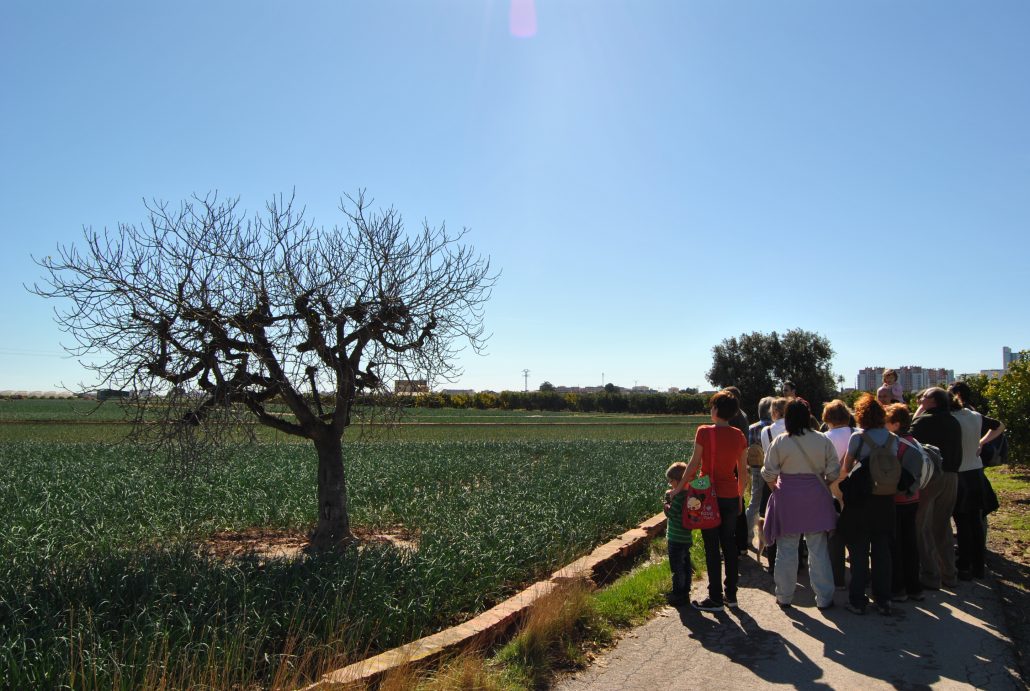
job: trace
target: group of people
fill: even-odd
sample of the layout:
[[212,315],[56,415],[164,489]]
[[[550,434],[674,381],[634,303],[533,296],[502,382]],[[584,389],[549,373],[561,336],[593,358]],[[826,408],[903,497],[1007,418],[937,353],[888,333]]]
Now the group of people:
[[[894,371],[886,369],[878,394],[862,394],[851,411],[841,399],[823,405],[820,422],[788,381],[781,397],[763,397],[758,406],[759,421],[749,425],[740,407],[740,393],[734,386],[714,394],[710,403],[711,424],[698,427],[690,460],[672,464],[665,473],[669,484],[665,504],[672,586],[668,602],[710,612],[737,606],[739,559],[747,553],[757,529],[759,561],[764,551],[774,579],[776,601],[783,609],[792,606],[800,563],[806,559],[817,608],[824,610],[834,606],[834,590],[848,591],[847,610],[864,615],[871,604],[880,614],[892,614],[892,603],[924,599],[924,591],[956,586],[958,581],[985,577],[986,515],[993,494],[983,472],[981,450],[1005,431],[1002,422],[981,414],[970,405],[972,392],[965,382],[922,390],[913,413],[905,402]],[[716,495],[720,519],[719,526],[701,530],[709,582],[707,597],[690,602],[692,531],[684,527],[686,487],[700,475],[708,477]],[[745,511],[743,501],[749,484],[752,491]]]

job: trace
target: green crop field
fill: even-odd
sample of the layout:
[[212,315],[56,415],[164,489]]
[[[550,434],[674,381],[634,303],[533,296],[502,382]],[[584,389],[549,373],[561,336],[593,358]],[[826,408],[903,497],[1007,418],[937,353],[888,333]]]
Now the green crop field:
[[474,425],[474,411],[460,411],[463,424],[402,427],[356,439],[345,448],[353,523],[367,531],[402,532],[413,545],[372,543],[334,555],[292,559],[216,556],[199,547],[214,534],[260,527],[300,534],[314,523],[314,452],[307,445],[272,439],[240,450],[231,459],[187,484],[131,446],[66,440],[95,427],[69,424],[12,425],[11,402],[4,402],[0,433],[0,683],[0,687],[138,687],[154,684],[158,673],[184,684],[267,685],[285,668],[311,676],[327,664],[342,664],[463,620],[660,509],[664,467],[687,454],[698,418],[665,418],[675,424],[655,425],[627,415],[588,425],[526,425],[516,422],[522,413],[488,416],[511,424]]

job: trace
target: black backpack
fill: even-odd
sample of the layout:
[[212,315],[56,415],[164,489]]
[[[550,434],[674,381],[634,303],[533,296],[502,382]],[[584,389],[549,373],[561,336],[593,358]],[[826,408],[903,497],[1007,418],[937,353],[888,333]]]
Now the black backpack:
[[984,467],[993,467],[1008,463],[1008,432],[1006,431],[996,438],[983,446],[980,457]]

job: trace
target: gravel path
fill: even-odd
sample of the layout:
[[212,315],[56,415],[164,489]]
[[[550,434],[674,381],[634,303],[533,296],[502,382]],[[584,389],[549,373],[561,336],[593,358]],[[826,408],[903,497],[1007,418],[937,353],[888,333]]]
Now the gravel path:
[[[784,686],[806,689],[927,689],[977,688],[992,689],[1026,689],[1019,676],[1013,647],[1004,627],[1000,601],[990,581],[961,582],[956,588],[927,593],[925,601],[895,604],[896,614],[888,618],[871,611],[862,617],[845,611],[846,593],[836,593],[836,607],[823,613],[816,608],[804,572],[791,609],[780,610],[771,594],[773,579],[749,558],[743,560],[738,609],[715,613],[698,612],[690,608],[664,608],[656,618],[626,635],[613,650],[598,658],[590,668],[560,681],[555,687],[565,691],[584,690],[745,689]],[[694,582],[694,596],[705,593],[705,582]]]

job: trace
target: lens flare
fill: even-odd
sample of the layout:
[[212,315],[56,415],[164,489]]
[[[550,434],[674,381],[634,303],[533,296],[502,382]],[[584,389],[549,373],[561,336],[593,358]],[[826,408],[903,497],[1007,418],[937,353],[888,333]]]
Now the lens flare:
[[520,38],[529,38],[534,36],[537,31],[537,22],[535,4],[535,0],[511,0],[509,20],[510,26],[510,33],[514,36]]

